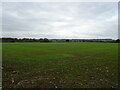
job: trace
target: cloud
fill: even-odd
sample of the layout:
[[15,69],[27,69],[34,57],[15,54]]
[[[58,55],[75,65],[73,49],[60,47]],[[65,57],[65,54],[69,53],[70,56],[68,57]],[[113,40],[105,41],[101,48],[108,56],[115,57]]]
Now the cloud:
[[118,38],[118,24],[117,19],[118,21],[117,3],[113,2],[84,2],[74,3],[76,2],[70,3],[71,2],[63,3],[48,3],[38,2],[40,3],[34,2],[25,2],[17,3],[13,2],[9,3],[5,2],[4,4],[3,2],[3,37],[17,37],[21,38],[25,37],[34,38],[39,38],[43,37],[50,38],[110,38],[114,39]]

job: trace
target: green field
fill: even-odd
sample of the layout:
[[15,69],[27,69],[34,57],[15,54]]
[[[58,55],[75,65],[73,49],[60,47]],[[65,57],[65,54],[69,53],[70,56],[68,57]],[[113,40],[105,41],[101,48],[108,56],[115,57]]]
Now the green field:
[[3,88],[115,88],[119,85],[117,83],[118,77],[117,79],[118,71],[118,44],[116,43],[89,43],[83,42],[85,43],[3,43],[2,51],[3,69]]

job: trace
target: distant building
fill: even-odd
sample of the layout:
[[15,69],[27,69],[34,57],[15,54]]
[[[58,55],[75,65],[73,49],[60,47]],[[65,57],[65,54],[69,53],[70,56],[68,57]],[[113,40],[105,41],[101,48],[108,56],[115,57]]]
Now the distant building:
[[108,39],[49,39],[53,42],[114,42],[116,40]]

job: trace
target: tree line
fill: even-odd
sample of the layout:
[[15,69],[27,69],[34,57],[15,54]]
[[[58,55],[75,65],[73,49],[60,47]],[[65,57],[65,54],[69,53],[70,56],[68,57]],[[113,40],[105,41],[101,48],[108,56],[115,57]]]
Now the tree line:
[[[0,41],[5,42],[53,42],[53,41],[46,38],[34,39],[36,38],[0,38]],[[92,39],[94,40],[82,40],[82,42],[105,42],[103,41],[99,40],[101,41],[96,40]],[[116,43],[120,43],[120,39],[116,39],[118,40],[105,41],[108,42],[110,42],[113,43],[111,42]],[[69,39],[65,39],[67,40],[63,42],[70,42]],[[60,41],[55,41],[58,42]],[[75,41],[74,40],[74,42],[75,42]]]
[[19,38],[21,39],[15,38],[1,38],[2,42],[51,42],[49,39],[45,38],[36,39],[34,38],[21,38],[23,39]]

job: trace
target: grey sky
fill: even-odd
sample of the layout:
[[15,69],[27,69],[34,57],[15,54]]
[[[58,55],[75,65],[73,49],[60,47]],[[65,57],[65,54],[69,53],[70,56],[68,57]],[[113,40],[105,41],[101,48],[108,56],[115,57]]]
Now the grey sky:
[[2,10],[3,8],[3,23],[2,21],[3,31],[2,36],[5,37],[11,37],[24,38],[22,37],[31,38],[60,38],[58,39],[63,38],[110,38],[114,39],[118,38],[118,3],[112,2],[86,2],[78,2],[71,3],[73,2],[61,3],[56,3],[34,2],[15,2],[4,2],[3,5]]

